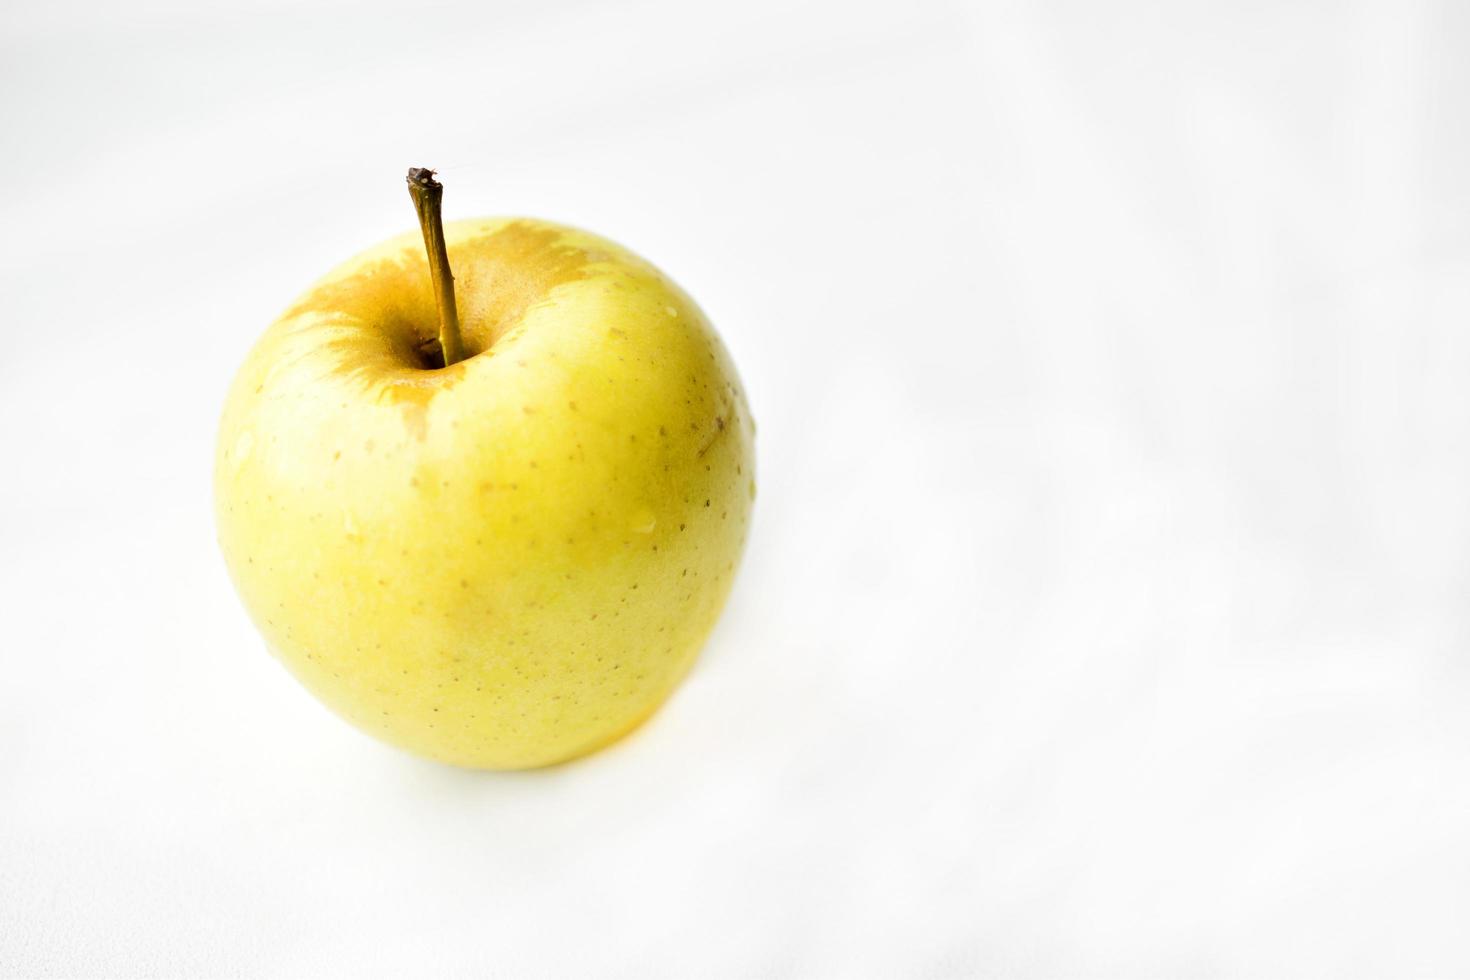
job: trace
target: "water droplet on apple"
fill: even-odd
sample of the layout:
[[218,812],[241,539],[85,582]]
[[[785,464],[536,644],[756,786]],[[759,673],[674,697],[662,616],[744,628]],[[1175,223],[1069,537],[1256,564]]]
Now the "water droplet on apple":
[[678,316],[678,311],[672,306],[666,306],[665,311],[669,316],[677,318]]
[[234,445],[232,455],[234,464],[237,468],[243,465],[248,459],[253,451],[254,438],[250,430],[241,432]]
[[657,525],[656,516],[651,509],[642,508],[634,513],[630,527],[632,533],[646,534],[651,533]]

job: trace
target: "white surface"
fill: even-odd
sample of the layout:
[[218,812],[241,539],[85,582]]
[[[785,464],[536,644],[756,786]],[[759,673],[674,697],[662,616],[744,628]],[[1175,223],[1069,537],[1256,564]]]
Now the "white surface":
[[[8,4],[0,15],[0,342],[0,974],[27,976],[949,977],[953,976],[1412,977],[1470,973],[1470,84],[1470,6],[1445,3],[728,4],[281,4],[231,9],[175,0],[109,4]],[[760,427],[756,528],[730,609],[694,675],[653,723],[607,753],[553,771],[509,776],[452,771],[384,749],[327,714],[270,659],[243,616],[215,551],[209,498],[213,427],[227,381],[252,340],[306,283],[354,251],[413,224],[400,174],[409,163],[441,168],[451,214],[532,213],[616,237],[661,264],[705,305],[738,359]]]

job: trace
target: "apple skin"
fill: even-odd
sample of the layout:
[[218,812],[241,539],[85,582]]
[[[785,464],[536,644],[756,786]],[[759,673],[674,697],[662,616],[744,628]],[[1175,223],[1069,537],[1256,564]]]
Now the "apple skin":
[[465,767],[508,769],[546,766],[593,751],[636,727],[664,701],[690,667],[726,600],[743,549],[754,495],[753,423],[732,361],[699,307],[653,266],[607,239],[533,218],[448,222],[445,231],[462,324],[465,360],[433,369],[438,322],[421,239],[411,232],[349,260],[316,284],[264,334],[248,356],[227,396],[218,435],[214,487],[220,547],[248,612],[274,654],[318,699],[363,730],[414,753]]

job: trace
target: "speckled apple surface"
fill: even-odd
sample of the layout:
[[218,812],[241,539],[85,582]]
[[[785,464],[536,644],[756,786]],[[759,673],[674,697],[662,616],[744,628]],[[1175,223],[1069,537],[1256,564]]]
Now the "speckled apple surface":
[[426,757],[475,768],[524,768],[556,763],[604,746],[648,718],[686,673],[722,608],[740,559],[754,496],[753,424],[734,366],[710,323],[691,299],[650,264],[603,238],[536,219],[497,219],[454,222],[445,226],[467,357],[448,368],[433,368],[437,320],[421,238],[408,233],[348,261],[315,285],[264,334],[241,367],[226,400],[218,435],[215,486],[219,542],[234,583],[270,650],[322,702],[367,732]]

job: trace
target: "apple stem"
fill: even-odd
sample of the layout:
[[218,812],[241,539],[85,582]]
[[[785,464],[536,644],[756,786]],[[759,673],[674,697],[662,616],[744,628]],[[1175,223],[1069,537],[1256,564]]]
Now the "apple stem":
[[424,168],[409,168],[407,176],[407,184],[418,215],[425,243],[439,316],[439,337],[445,368],[463,359],[463,346],[451,272],[443,230],[441,211],[443,185],[434,178],[435,171]]

